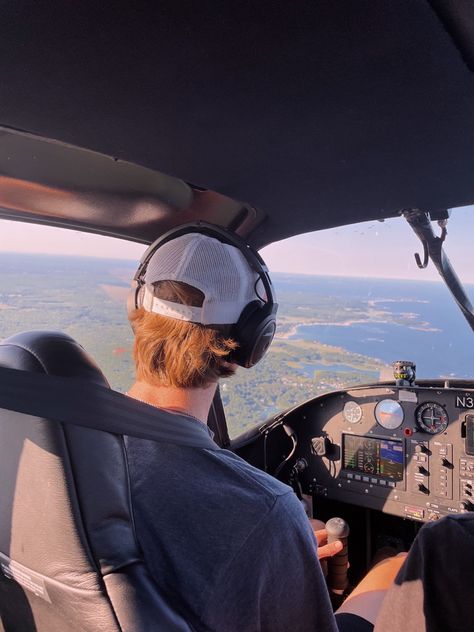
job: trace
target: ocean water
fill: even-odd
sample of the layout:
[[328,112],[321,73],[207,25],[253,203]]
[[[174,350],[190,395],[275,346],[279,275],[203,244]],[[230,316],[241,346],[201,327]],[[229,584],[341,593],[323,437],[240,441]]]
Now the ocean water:
[[[298,275],[276,275],[275,282],[276,290],[284,294],[291,291],[295,299],[299,293],[314,297],[314,309],[317,309],[318,296],[331,296],[342,302],[348,300],[377,301],[376,308],[390,311],[394,315],[409,312],[417,315],[417,319],[428,323],[422,330],[403,324],[373,321],[342,326],[328,324],[300,326],[293,338],[315,340],[328,344],[343,347],[350,351],[381,359],[388,364],[398,359],[415,361],[418,377],[474,377],[474,334],[443,283],[432,282],[330,277],[317,277]],[[474,303],[474,286],[467,286],[466,290]]]

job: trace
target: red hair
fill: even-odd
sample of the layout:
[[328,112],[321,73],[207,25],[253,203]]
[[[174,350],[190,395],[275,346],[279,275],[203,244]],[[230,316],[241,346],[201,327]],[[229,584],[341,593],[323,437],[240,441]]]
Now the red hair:
[[[135,335],[133,354],[135,362],[137,379],[152,384],[188,388],[202,387],[216,381],[221,377],[227,377],[235,373],[235,367],[228,362],[229,354],[237,348],[237,343],[228,336],[229,326],[207,326],[174,319],[146,311],[141,307],[131,314],[130,319]],[[163,281],[154,285],[154,294],[163,299],[190,305],[201,305],[203,297],[200,291],[183,283],[170,281]]]

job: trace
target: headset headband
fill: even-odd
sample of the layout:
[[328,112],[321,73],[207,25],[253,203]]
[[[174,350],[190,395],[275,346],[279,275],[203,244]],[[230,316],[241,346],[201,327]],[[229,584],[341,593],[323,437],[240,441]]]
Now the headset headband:
[[273,288],[266,265],[258,253],[251,248],[243,239],[222,227],[199,221],[191,223],[184,224],[165,233],[151,244],[145,252],[141,259],[133,281],[127,304],[129,313],[141,306],[139,299],[140,293],[145,283],[145,275],[149,262],[156,251],[167,242],[186,234],[193,233],[200,233],[216,239],[223,243],[237,248],[242,254],[250,267],[256,274],[263,284],[266,295],[266,300],[257,295],[255,299],[250,301],[242,311],[237,322],[233,324],[231,335],[236,341],[238,345],[237,349],[229,356],[229,361],[248,368],[260,361],[265,354],[274,336],[276,329],[276,315],[278,306]]
[[133,279],[141,286],[144,282],[144,276],[149,262],[156,250],[169,241],[188,233],[199,233],[218,239],[222,242],[236,247],[243,255],[252,270],[254,270],[260,277],[264,286],[267,298],[266,303],[273,305],[275,302],[275,297],[267,266],[259,255],[245,240],[222,227],[204,222],[199,221],[181,225],[168,231],[158,238],[150,245],[141,258],[136,272]]

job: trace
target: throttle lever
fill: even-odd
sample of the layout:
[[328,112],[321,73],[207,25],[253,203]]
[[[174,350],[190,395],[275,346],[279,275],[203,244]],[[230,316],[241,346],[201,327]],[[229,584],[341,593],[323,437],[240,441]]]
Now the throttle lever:
[[328,544],[337,540],[342,542],[343,546],[342,550],[333,556],[327,559],[327,567],[328,569],[327,582],[330,592],[342,598],[348,586],[348,578],[347,574],[348,566],[348,538],[350,530],[347,522],[343,519],[338,517],[334,517],[327,522],[325,526],[328,536]]

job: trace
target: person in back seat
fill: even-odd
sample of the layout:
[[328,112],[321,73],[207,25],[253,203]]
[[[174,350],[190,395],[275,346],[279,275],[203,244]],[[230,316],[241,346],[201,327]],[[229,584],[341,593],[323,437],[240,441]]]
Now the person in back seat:
[[[155,580],[169,601],[197,631],[236,632],[297,632],[334,631],[338,629],[316,551],[317,547],[312,529],[300,502],[290,487],[247,463],[229,450],[184,447],[127,437],[126,441],[137,536]],[[134,349],[136,379],[127,394],[143,403],[163,409],[175,415],[177,429],[191,423],[205,434],[210,433],[206,423],[218,381],[235,373],[239,347],[238,330],[242,315],[254,301],[265,307],[269,291],[240,248],[207,234],[191,231],[158,245],[141,269],[129,317],[135,334]],[[350,614],[351,630],[372,628],[365,619]],[[342,548],[340,544],[321,546],[320,556],[333,554]]]

